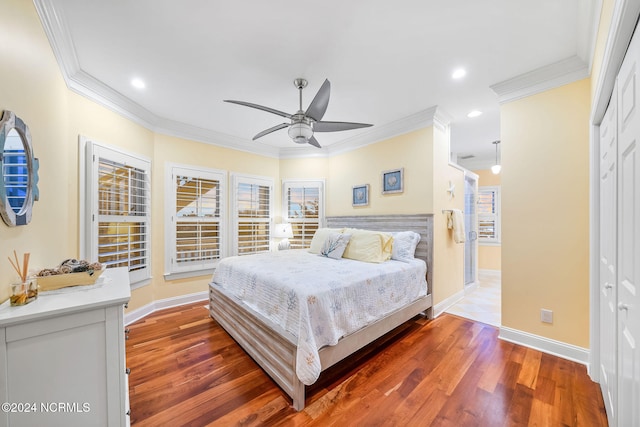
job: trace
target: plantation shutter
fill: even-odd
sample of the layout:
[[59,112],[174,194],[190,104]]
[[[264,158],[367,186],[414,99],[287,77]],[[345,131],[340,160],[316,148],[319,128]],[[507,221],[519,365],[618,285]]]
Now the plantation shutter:
[[236,247],[238,256],[269,251],[270,247],[271,218],[272,214],[272,182],[263,180],[238,177],[235,188],[236,236]]
[[150,278],[150,164],[146,161],[94,144],[94,153],[92,157],[94,173],[97,182],[93,186],[97,191],[95,211],[92,217],[93,241],[91,246],[92,260],[97,260],[108,268],[125,267],[129,270],[131,284]]
[[171,254],[171,272],[178,272],[191,271],[213,268],[223,254],[224,200],[225,174],[218,172],[212,172],[175,167],[172,171],[173,192],[175,196],[171,220],[175,225],[172,231],[173,243],[173,250]]
[[478,216],[478,237],[481,242],[499,242],[499,189],[492,187],[480,187],[478,194],[478,200],[477,204]]
[[286,214],[286,221],[292,225],[293,234],[293,238],[289,239],[292,248],[308,248],[315,233],[320,226],[323,217],[322,194],[322,182],[316,181],[310,181],[308,182],[285,182],[283,194],[284,200],[284,207]]

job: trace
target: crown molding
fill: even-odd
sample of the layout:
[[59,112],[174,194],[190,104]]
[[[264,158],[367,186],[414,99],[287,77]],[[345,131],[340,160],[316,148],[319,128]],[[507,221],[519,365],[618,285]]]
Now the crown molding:
[[[247,139],[232,136],[163,118],[129,99],[81,69],[65,18],[59,9],[55,8],[55,0],[34,0],[34,4],[68,88],[98,103],[132,121],[155,132],[276,158],[325,157],[353,150],[421,128],[433,125],[446,133],[453,119],[435,106],[389,123],[375,126],[331,145],[320,149],[313,147],[274,147],[256,143]],[[593,56],[595,34],[580,47],[579,56],[574,56],[493,85],[491,89],[497,94],[500,104],[513,101],[588,77],[590,68],[583,58]],[[587,8],[581,14],[580,32],[594,31],[599,0],[591,0]]]
[[240,151],[276,158],[280,157],[279,148],[262,144],[248,139],[237,137],[219,132],[190,125],[176,121],[163,119],[161,124],[153,129],[155,132],[170,136],[209,144]]
[[355,150],[396,136],[433,125],[442,128],[447,129],[452,120],[450,116],[437,106],[434,106],[411,115],[383,125],[377,125],[366,130],[356,135],[321,149],[310,147],[294,147],[280,148],[279,153],[281,158],[326,157],[332,156]]
[[52,0],[34,0],[34,4],[48,38],[66,84],[69,89],[98,103],[149,129],[153,129],[163,119],[109,87],[81,69],[65,17],[60,10],[56,9]]
[[450,125],[453,121],[453,117],[451,116],[443,110],[436,107],[436,109],[433,115],[432,124],[442,132],[448,133],[450,129]]
[[[406,133],[433,125],[435,117],[439,110],[436,105],[408,116],[383,125],[377,125],[364,132],[336,143],[328,147],[328,155],[334,155],[350,151],[388,139]],[[444,113],[439,113],[444,117]]]
[[55,57],[62,72],[64,78],[68,86],[68,77],[74,74],[80,70],[79,63],[66,21],[60,10],[54,8],[52,0],[34,0],[34,5],[42,23],[46,35],[50,43]]
[[176,137],[266,156],[280,158],[325,157],[349,151],[405,133],[434,124],[436,113],[439,115],[438,124],[444,122],[448,125],[451,120],[447,115],[433,107],[387,124],[374,126],[365,131],[327,147],[320,149],[313,147],[285,147],[281,148],[258,144],[249,140],[163,118],[155,114],[116,91],[81,69],[65,18],[54,6],[53,0],[34,0],[35,6],[67,86],[71,90],[92,100],[134,122],[152,131]]
[[88,98],[123,116],[128,119],[141,125],[151,130],[155,130],[159,123],[163,122],[165,119],[153,113],[147,109],[114,90],[83,70],[80,70],[74,74],[67,77],[67,85],[71,90]]
[[282,159],[304,158],[319,157],[330,157],[329,147],[325,147],[319,148],[310,146],[307,144],[303,146],[282,147],[278,149],[278,157]]
[[583,60],[587,65],[588,70],[591,70],[593,62],[600,21],[602,5],[602,0],[587,0],[580,2],[578,7],[577,50],[577,56]]
[[560,61],[531,71],[515,77],[493,85],[489,87],[498,95],[498,99],[500,104],[513,101],[539,93],[564,85],[589,77],[589,70],[587,64],[577,56],[573,56]]

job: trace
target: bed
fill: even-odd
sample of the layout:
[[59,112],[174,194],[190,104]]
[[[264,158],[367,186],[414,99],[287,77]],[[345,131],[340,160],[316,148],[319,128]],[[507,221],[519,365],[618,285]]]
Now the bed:
[[[305,405],[305,384],[312,384],[321,372],[420,313],[431,317],[432,298],[430,287],[433,272],[432,257],[433,216],[429,214],[416,215],[393,215],[328,217],[326,226],[332,228],[354,228],[389,232],[412,231],[422,236],[414,254],[418,260],[402,262],[393,260],[377,264],[345,259],[333,260],[301,250],[294,250],[224,259],[209,284],[210,314],[292,399],[294,408],[301,411]],[[286,260],[297,267],[286,267],[287,275],[267,286],[276,277],[277,263]],[[288,287],[309,280],[314,292],[296,289],[299,294],[292,296]],[[361,301],[357,316],[340,316],[344,310],[354,314],[353,301]],[[372,294],[352,298],[354,290],[348,286],[357,286],[361,293],[370,288]],[[316,296],[320,302],[323,294],[329,294],[334,303],[316,304]],[[262,297],[262,293],[270,294],[273,302]],[[315,271],[317,279],[303,275]],[[316,306],[324,306],[326,311],[317,311]],[[389,302],[381,304],[381,295]],[[379,311],[372,317],[372,307]],[[340,307],[344,301],[350,307]],[[337,273],[338,280],[329,275]]]

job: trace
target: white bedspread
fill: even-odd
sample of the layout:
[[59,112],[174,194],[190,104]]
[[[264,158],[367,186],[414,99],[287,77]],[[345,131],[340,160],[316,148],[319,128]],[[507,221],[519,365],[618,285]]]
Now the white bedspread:
[[245,302],[250,308],[279,325],[298,338],[298,349],[296,363],[296,375],[305,384],[310,385],[316,381],[321,371],[318,350],[324,346],[336,344],[341,337],[348,335],[426,294],[426,264],[419,258],[409,263],[391,260],[380,264],[368,263],[346,259],[335,260],[309,253],[305,250],[290,250],[222,259],[211,280]]

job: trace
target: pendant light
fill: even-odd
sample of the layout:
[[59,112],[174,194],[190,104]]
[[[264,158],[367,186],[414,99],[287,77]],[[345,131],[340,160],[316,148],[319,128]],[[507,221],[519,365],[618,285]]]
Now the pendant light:
[[493,142],[496,148],[496,159],[495,163],[491,168],[492,173],[495,174],[499,174],[501,170],[501,166],[498,160],[498,145],[500,142],[500,140],[498,140]]

